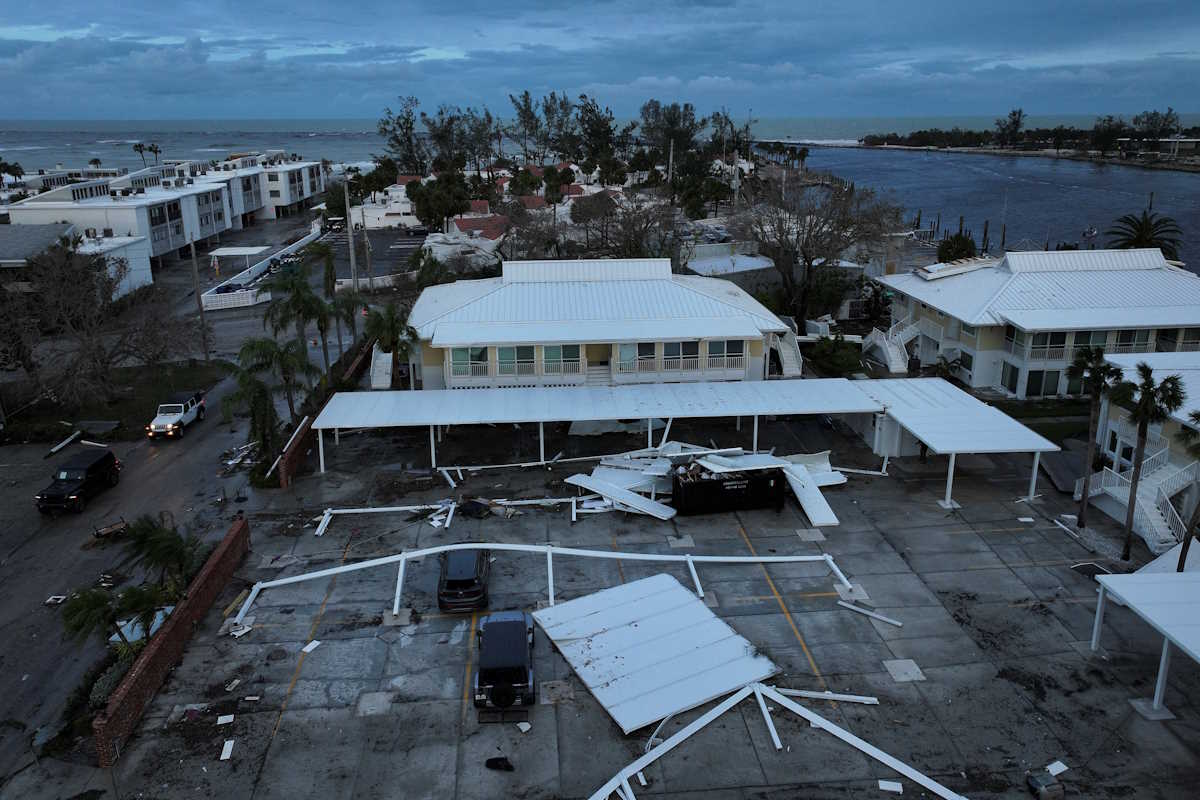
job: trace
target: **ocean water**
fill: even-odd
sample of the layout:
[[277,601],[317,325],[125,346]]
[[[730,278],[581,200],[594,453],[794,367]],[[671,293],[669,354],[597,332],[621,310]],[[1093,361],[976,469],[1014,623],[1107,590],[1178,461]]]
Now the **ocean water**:
[[[1007,243],[1079,241],[1084,230],[1093,226],[1102,233],[1119,215],[1140,212],[1153,199],[1154,210],[1174,217],[1184,230],[1183,258],[1200,264],[1200,175],[1041,158],[878,150],[839,146],[813,146],[807,164],[810,168],[831,171],[887,194],[914,216],[919,209],[925,222],[941,214],[943,227],[956,228],[959,215],[979,239],[985,220],[990,221],[990,239],[998,248],[1002,226],[1007,226]],[[220,159],[231,152],[279,149],[338,162],[364,162],[383,149],[372,119],[312,119],[306,120],[0,121],[0,159],[19,162],[28,171],[59,164],[79,166],[96,157],[105,165],[139,167],[143,161],[131,148],[136,141],[156,142],[170,158]],[[896,117],[890,118],[767,118],[756,121],[756,136],[836,145],[851,143],[868,132],[902,132],[931,127],[987,128],[991,117]],[[1029,126],[1091,125],[1093,116],[1032,117]],[[1200,123],[1200,116],[1184,114],[1184,124]]]

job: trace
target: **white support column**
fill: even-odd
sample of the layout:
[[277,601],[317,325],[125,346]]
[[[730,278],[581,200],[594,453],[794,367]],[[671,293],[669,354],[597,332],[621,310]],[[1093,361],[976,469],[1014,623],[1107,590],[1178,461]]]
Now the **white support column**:
[[1094,651],[1098,650],[1102,627],[1107,595],[1105,586],[1101,584],[1099,589],[1099,593],[1090,645],[1090,649]]
[[753,420],[753,425],[752,448],[755,452],[758,450],[758,415],[754,415]]
[[335,427],[335,445],[340,445],[340,429]]
[[767,706],[760,689],[756,687],[754,690],[755,697],[766,725],[773,744],[776,750],[782,750],[783,746],[778,734]]
[[1032,472],[1030,479],[1027,501],[1031,504],[1035,498],[1040,456],[1040,452],[1034,452]]
[[436,470],[437,466],[436,459],[436,454],[435,437],[434,426],[430,424],[429,433],[431,456],[431,468]]
[[1152,707],[1155,711],[1159,711],[1163,709],[1163,701],[1169,668],[1169,661],[1171,645],[1169,639],[1164,637],[1163,646],[1153,700]]
[[553,550],[549,545],[546,549],[546,558],[548,577],[548,593],[549,605],[553,606],[555,602],[553,563]]
[[944,499],[938,503],[943,508],[949,510],[961,507],[952,498],[952,491],[956,456],[955,452],[949,455],[949,463],[947,473],[945,493]]
[[323,430],[318,429],[318,442],[319,464],[319,470],[322,475],[325,471],[325,463],[323,441]]
[[437,441],[440,443],[443,437],[443,426],[439,425],[437,427],[436,425]]
[[652,419],[648,417],[647,422],[647,448],[653,448],[652,429]]
[[660,448],[665,445],[668,440],[668,436],[673,422],[673,417],[668,419],[661,437],[659,446]]
[[687,554],[687,565],[694,583],[698,597],[703,598],[704,596],[704,592],[692,559],[691,554]]
[[393,616],[398,615],[400,610],[400,604],[403,580],[405,571],[406,559],[402,558],[399,562],[397,580],[394,597],[393,612]]
[[539,462],[544,464],[546,460],[545,456],[544,425],[540,420],[538,423],[539,439]]

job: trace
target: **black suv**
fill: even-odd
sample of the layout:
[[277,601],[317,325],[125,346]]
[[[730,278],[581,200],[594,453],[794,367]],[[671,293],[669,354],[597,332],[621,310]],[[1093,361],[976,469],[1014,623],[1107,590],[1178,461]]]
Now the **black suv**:
[[534,635],[533,619],[529,613],[517,611],[491,613],[481,619],[477,633],[479,660],[473,682],[474,704],[477,708],[507,708],[515,704],[532,705],[536,703],[537,697],[533,667]]
[[117,485],[122,464],[111,451],[90,449],[73,456],[58,466],[52,478],[52,483],[34,497],[38,510],[47,514],[57,510],[70,510],[78,513],[83,511],[88,499],[108,487]]
[[490,568],[490,550],[456,550],[442,553],[439,558],[440,568],[437,594],[439,610],[453,612],[462,612],[488,608],[487,584]]

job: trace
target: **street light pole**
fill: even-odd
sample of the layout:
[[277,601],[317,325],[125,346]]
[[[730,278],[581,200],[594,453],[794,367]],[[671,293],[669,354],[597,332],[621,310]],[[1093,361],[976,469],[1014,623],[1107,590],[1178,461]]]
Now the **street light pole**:
[[210,354],[207,329],[202,298],[198,276],[198,267],[196,251],[194,239],[189,242],[190,249],[195,296],[199,313],[202,345],[206,364],[210,359]]
[[350,198],[348,188],[350,179],[347,171],[343,184],[346,213],[345,220],[348,240],[350,268],[353,289],[356,293],[359,287],[358,282],[352,217],[350,210]]

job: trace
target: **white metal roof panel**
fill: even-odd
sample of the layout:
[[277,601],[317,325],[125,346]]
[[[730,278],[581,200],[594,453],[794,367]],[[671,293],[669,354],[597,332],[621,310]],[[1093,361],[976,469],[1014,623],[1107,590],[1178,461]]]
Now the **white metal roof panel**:
[[553,321],[489,323],[481,322],[440,322],[435,329],[431,344],[438,348],[486,344],[495,345],[607,342],[616,343],[671,339],[760,339],[762,332],[756,323],[744,317],[688,318],[674,320],[643,320],[620,324],[599,320],[557,320]]
[[1186,394],[1183,405],[1171,415],[1174,420],[1191,427],[1195,427],[1190,418],[1191,413],[1200,411],[1200,351],[1107,355],[1105,360],[1123,369],[1127,379],[1133,379],[1136,375],[1136,368],[1139,363],[1146,363],[1154,370],[1156,381],[1168,375],[1180,375]]
[[573,281],[592,282],[610,280],[668,280],[671,276],[671,263],[669,258],[645,258],[639,259],[538,260],[530,261],[505,261],[502,266],[502,279],[504,283],[529,282],[554,282]]
[[1096,579],[1129,608],[1194,660],[1200,661],[1200,617],[1195,612],[1200,606],[1200,572],[1190,571],[1181,573],[1142,573],[1097,575]]
[[672,576],[660,574],[538,610],[533,616],[579,677],[626,734],[674,714],[690,709],[776,673],[779,669]]
[[885,407],[885,413],[936,452],[941,454],[960,453],[1049,452],[1059,451],[1059,447],[1007,415],[940,378],[884,379],[857,382],[864,392]]
[[271,250],[270,246],[227,246],[218,248],[210,251],[207,255],[220,257],[225,256],[253,256]]
[[702,418],[777,414],[786,415],[870,413],[882,410],[881,404],[867,395],[861,387],[866,383],[835,378],[806,380],[711,382],[598,387],[554,387],[396,391],[357,391],[336,393],[314,421],[314,429],[389,427],[652,418]]

